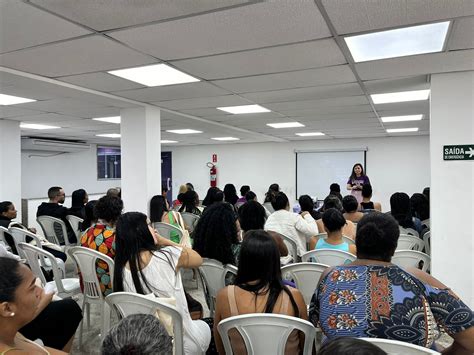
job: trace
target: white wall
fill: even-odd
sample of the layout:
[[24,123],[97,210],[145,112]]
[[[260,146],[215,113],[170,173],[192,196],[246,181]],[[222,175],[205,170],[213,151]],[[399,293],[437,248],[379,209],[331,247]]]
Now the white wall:
[[474,144],[474,71],[468,72],[432,75],[431,80],[431,97],[430,101],[431,109],[431,167],[432,183],[431,190],[432,274],[453,289],[470,307],[474,307],[474,210],[473,206],[474,196],[474,161],[443,161],[443,145]]
[[62,186],[68,196],[75,190],[81,188],[85,189],[90,194],[106,192],[110,187],[115,187],[120,186],[120,180],[97,180],[97,167],[96,146],[92,144],[90,150],[74,153],[69,153],[47,157],[38,157],[38,155],[46,156],[53,154],[50,152],[22,152],[21,161],[22,175],[21,173],[22,193],[22,199],[39,198],[43,198],[47,196],[47,190],[52,186]]
[[[374,190],[373,201],[381,201],[383,210],[389,210],[389,198],[393,192],[402,191],[410,195],[415,192],[421,192],[423,188],[430,185],[429,142],[429,136],[405,137],[317,140],[285,143],[229,144],[166,148],[163,151],[172,150],[173,178],[173,193],[175,197],[180,185],[191,181],[202,200],[209,186],[209,169],[206,165],[214,153],[218,155],[218,186],[222,188],[227,183],[234,183],[238,190],[242,184],[248,184],[262,202],[264,194],[271,183],[278,183],[291,200],[295,198],[295,150],[312,149],[335,149],[368,147],[367,156],[367,173],[370,178]],[[347,166],[347,174],[349,177],[352,166]],[[343,195],[348,191],[344,190]]]

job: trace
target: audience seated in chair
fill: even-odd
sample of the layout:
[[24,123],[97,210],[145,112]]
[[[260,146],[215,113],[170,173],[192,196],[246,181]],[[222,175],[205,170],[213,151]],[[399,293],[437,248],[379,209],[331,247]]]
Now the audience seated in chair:
[[276,194],[280,192],[280,188],[278,184],[276,183],[274,183],[269,186],[268,190],[265,194],[264,203],[271,203],[276,195]]
[[[282,314],[307,319],[307,310],[302,294],[296,289],[284,285],[281,274],[279,252],[275,241],[266,232],[259,230],[253,230],[246,233],[241,250],[241,260],[234,285],[226,287],[220,290],[217,296],[214,323],[214,336],[219,354],[224,354],[222,341],[216,327],[220,321],[232,316],[254,313],[271,313]],[[297,354],[302,345],[297,330],[290,335],[286,348],[288,354]],[[245,354],[245,346],[240,336],[232,332],[230,336],[235,354]]]
[[114,292],[124,291],[145,294],[153,293],[156,297],[172,298],[176,299],[176,308],[183,318],[184,338],[184,348],[186,354],[195,354],[205,352],[208,347],[211,337],[210,327],[201,320],[192,320],[187,309],[187,304],[179,270],[183,268],[198,268],[202,262],[202,258],[193,250],[185,247],[181,247],[169,240],[160,236],[151,226],[147,216],[138,212],[129,212],[122,215],[117,221],[116,234],[116,251],[114,277]]
[[304,254],[307,250],[306,244],[311,238],[319,233],[317,224],[309,212],[304,212],[300,215],[289,211],[289,202],[287,196],[282,192],[275,195],[272,205],[275,210],[268,218],[265,224],[265,230],[270,230],[287,236],[295,241],[298,247],[298,255]]
[[94,215],[94,207],[97,202],[97,200],[94,200],[90,201],[86,204],[84,209],[85,213],[85,218],[81,224],[81,232],[85,232],[92,224],[96,223],[97,219]]
[[430,209],[429,202],[428,198],[424,195],[419,193],[414,193],[410,198],[410,204],[411,208],[412,216],[417,218],[421,221],[429,220],[430,216]]
[[[333,195],[328,195],[324,200],[322,211],[324,214],[324,211],[330,208],[334,208],[338,210],[343,214],[343,208],[341,200],[337,197]],[[346,224],[342,230],[343,235],[348,237],[354,240],[356,232],[356,227],[352,221],[346,220]],[[324,231],[324,224],[321,218],[316,221],[319,231]]]
[[412,216],[412,211],[410,203],[410,198],[406,193],[400,192],[396,192],[390,197],[391,214],[397,221],[400,227],[405,228],[410,228],[420,233],[422,232],[422,225],[420,219]]
[[431,347],[434,343],[439,325],[455,339],[452,349],[459,351],[450,353],[466,354],[474,351],[474,319],[471,311],[450,289],[428,274],[415,268],[404,270],[390,262],[395,251],[400,232],[397,221],[390,215],[374,212],[365,216],[359,223],[356,236],[357,258],[352,264],[330,268],[324,272],[316,289],[310,307],[310,319],[313,324],[321,327],[325,335],[330,339],[341,336],[389,338],[393,340],[405,341],[420,346]]
[[203,206],[208,207],[215,203],[222,202],[224,201],[224,194],[219,188],[215,187],[210,187],[208,190],[206,195],[202,203]]
[[358,222],[364,215],[363,213],[358,211],[359,205],[356,198],[352,195],[348,195],[343,198],[342,203],[344,211],[343,215],[346,220],[354,223],[358,223]]
[[237,207],[239,207],[245,203],[246,201],[247,203],[246,195],[250,190],[250,186],[246,185],[242,185],[240,189],[240,193],[241,197],[238,199],[236,203]]
[[307,212],[315,219],[313,220],[317,220],[321,218],[322,214],[314,209],[314,202],[312,198],[308,195],[301,195],[298,200],[300,207],[301,211],[300,214]]
[[179,208],[182,204],[183,202],[182,197],[188,190],[186,185],[180,185],[177,196],[177,199],[173,201],[172,202],[172,208],[175,210]]
[[73,191],[71,198],[71,208],[69,208],[69,215],[73,215],[78,217],[84,220],[86,216],[85,213],[85,207],[89,200],[89,198],[87,192],[83,189],[80,189]]
[[234,206],[236,202],[237,202],[239,198],[237,194],[235,185],[231,184],[226,184],[224,187],[223,194],[224,192],[224,201]]
[[[156,195],[151,198],[150,203],[150,219],[151,223],[160,222],[166,223],[183,230],[186,229],[184,222],[180,213],[175,211],[169,211],[168,206],[167,200],[161,195]],[[177,232],[173,231],[170,234],[170,239],[176,243],[180,243],[180,237]]]
[[378,202],[373,202],[371,201],[372,195],[372,186],[369,184],[364,184],[362,188],[362,201],[360,202],[361,210],[361,211],[368,210],[376,210],[381,212],[382,211],[381,204]]
[[[27,266],[14,259],[0,256],[0,353],[17,354],[35,354],[39,353],[60,354],[68,353],[71,348],[75,332],[82,318],[81,309],[73,299],[52,301],[53,293],[47,293],[35,284],[36,278]],[[32,341],[40,338],[44,347]]]
[[329,195],[332,195],[337,197],[342,202],[343,197],[342,196],[341,192],[340,185],[336,183],[332,183],[330,186],[330,190]]
[[194,191],[192,190],[188,190],[188,191],[179,195],[180,200],[181,198],[181,203],[180,207],[178,211],[181,213],[185,212],[194,214],[198,216],[200,216],[202,213],[198,206],[199,204],[199,198],[198,194]]
[[75,232],[70,224],[66,218],[69,213],[69,209],[61,205],[65,202],[65,192],[61,187],[55,186],[48,189],[48,194],[49,202],[44,202],[38,207],[36,216],[49,216],[54,217],[60,219],[65,223],[68,235],[68,239],[71,244],[77,243],[77,240]]
[[[94,214],[97,218],[97,222],[87,229],[82,236],[81,241],[82,246],[98,251],[114,259],[116,253],[115,234],[115,224],[121,213],[123,208],[123,203],[121,199],[115,196],[106,195],[98,200],[94,207]],[[107,264],[97,261],[97,275],[101,283],[101,289],[105,297],[113,291]]]

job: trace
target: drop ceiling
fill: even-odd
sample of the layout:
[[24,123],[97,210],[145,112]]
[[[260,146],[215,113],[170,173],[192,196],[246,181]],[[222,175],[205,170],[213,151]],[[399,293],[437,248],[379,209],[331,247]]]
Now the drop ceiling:
[[[90,118],[119,115],[122,108],[154,105],[164,109],[161,114],[162,139],[179,140],[178,145],[217,144],[209,138],[224,136],[239,137],[238,143],[388,136],[385,128],[398,128],[408,123],[381,123],[380,116],[423,114],[423,120],[412,124],[420,128],[418,132],[403,135],[429,135],[429,105],[427,101],[374,105],[369,94],[430,88],[430,74],[474,70],[474,2],[470,0],[391,0],[387,7],[387,0],[302,0],[253,1],[233,0],[210,1],[100,0],[1,0],[0,7],[0,93],[36,99],[35,102],[0,107],[0,119],[60,126],[58,130],[40,131],[22,130],[22,135],[81,140],[92,143],[111,144],[119,140],[96,137],[96,133],[119,133],[119,125],[96,121]],[[447,20],[452,21],[443,52],[356,63],[340,38],[345,36]],[[194,83],[156,87],[148,87],[111,75],[107,71],[159,63],[165,63],[201,80]],[[270,113],[238,115],[226,114],[215,107],[258,104],[270,109]],[[305,125],[302,129],[272,129],[266,123],[297,121]],[[183,128],[197,129],[205,133],[179,137],[165,130]],[[297,137],[295,132],[323,131],[326,137]]]

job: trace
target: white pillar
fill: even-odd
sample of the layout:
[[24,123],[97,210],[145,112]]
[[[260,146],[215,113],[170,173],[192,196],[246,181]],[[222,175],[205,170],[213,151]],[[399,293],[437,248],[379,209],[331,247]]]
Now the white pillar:
[[472,308],[474,307],[474,193],[474,160],[456,161],[443,161],[443,145],[459,145],[474,144],[474,71],[456,73],[432,75],[431,80],[431,96],[430,100],[431,116],[430,138],[431,170],[431,189],[430,193],[431,211],[431,218],[432,274],[458,294],[462,300]]
[[160,109],[150,106],[145,107],[125,109],[121,110],[121,153],[122,157],[121,166],[121,180],[122,196],[124,203],[124,209],[127,211],[137,211],[148,214],[148,208],[151,197],[161,193],[161,165],[160,124]]
[[17,221],[21,221],[21,135],[19,123],[18,121],[0,120],[0,201],[5,201],[5,200],[13,202],[18,211]]

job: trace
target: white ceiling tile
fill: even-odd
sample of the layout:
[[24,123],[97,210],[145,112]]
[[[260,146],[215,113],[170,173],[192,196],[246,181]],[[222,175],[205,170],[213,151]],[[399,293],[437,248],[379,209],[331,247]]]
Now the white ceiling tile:
[[2,0],[0,3],[0,53],[3,53],[46,43],[88,34],[92,32],[77,25],[38,9],[23,2],[15,0]]
[[363,92],[358,83],[348,83],[350,84],[329,85],[314,87],[290,89],[287,89],[272,91],[249,93],[240,94],[245,97],[255,102],[260,103],[274,102],[291,101],[317,99],[321,99],[344,96],[361,95],[364,93]]
[[457,19],[454,23],[454,25],[450,39],[448,43],[448,49],[451,50],[465,49],[470,48],[474,48],[474,17],[468,17],[470,18]]
[[278,111],[282,110],[283,111],[291,109],[302,110],[314,108],[321,109],[319,108],[348,106],[361,105],[367,104],[369,102],[365,96],[351,96],[349,97],[344,97],[316,100],[294,101],[285,102],[271,103],[266,104],[266,107],[272,110]]
[[419,76],[409,77],[404,78],[390,79],[383,79],[379,80],[365,81],[364,84],[366,88],[369,93],[386,93],[404,91],[418,90],[429,89],[430,85],[427,75],[423,75]]
[[293,88],[310,87],[315,86],[355,82],[357,81],[348,65],[337,66],[281,73],[273,74],[269,74],[231,79],[213,81],[216,85],[237,93],[241,93],[273,90]]
[[474,50],[461,50],[442,53],[427,54],[397,58],[367,62],[356,64],[356,69],[362,79],[367,80],[389,78],[394,78],[402,76],[408,76],[470,70],[474,70]]
[[368,31],[392,27],[405,26],[413,24],[447,19],[464,16],[474,15],[474,3],[470,0],[360,0],[356,1],[348,0],[322,0],[324,6],[338,34],[345,34],[357,32]]
[[79,2],[75,0],[31,0],[31,2],[51,11],[77,22],[100,31],[130,26],[177,17],[219,9],[224,7],[247,3],[247,1],[241,0],[224,0],[214,1],[210,0],[188,1],[125,0],[115,0],[112,2],[105,0],[82,0]]
[[336,42],[332,39],[321,40],[253,50],[178,61],[171,62],[176,67],[194,75],[208,80],[271,73],[337,65],[347,63]]
[[209,55],[256,48],[329,37],[330,33],[324,20],[313,0],[299,0],[297,1],[276,1],[259,3],[203,15],[108,33],[114,38],[126,43],[132,47],[166,60]]
[[146,55],[141,54],[118,43],[100,36],[91,36],[83,38],[75,39],[69,41],[32,48],[21,51],[4,54],[0,55],[0,65],[19,70],[46,76],[53,77],[70,75],[96,71],[117,69],[154,63],[156,60]]
[[369,104],[365,105],[345,106],[325,107],[321,107],[309,109],[280,109],[279,112],[284,114],[290,117],[305,117],[314,115],[327,114],[363,113],[368,113],[373,112],[372,107]]
[[101,72],[92,73],[69,76],[62,77],[56,78],[61,81],[62,81],[83,87],[106,92],[110,92],[114,91],[135,89],[140,88],[144,88],[145,86],[110,74]]
[[11,119],[9,118],[17,117],[40,114],[43,112],[39,111],[38,111],[21,108],[17,108],[14,104],[13,106],[0,106],[0,117],[1,119],[6,118]]
[[236,95],[226,95],[224,96],[211,97],[199,98],[186,99],[178,100],[173,100],[158,102],[154,102],[155,105],[171,109],[182,109],[180,110],[195,108],[210,108],[223,106],[227,106],[246,105],[252,103]]
[[231,93],[206,82],[195,82],[186,84],[162,86],[132,90],[114,92],[115,95],[122,96],[127,98],[144,102],[155,102],[160,101],[181,99],[202,97],[219,96],[230,94]]
[[342,120],[346,119],[357,120],[371,120],[376,119],[375,113],[373,112],[364,112],[356,113],[352,112],[348,113],[329,114],[325,113],[315,113],[309,116],[303,116],[291,117],[294,119],[303,122],[311,121],[328,120]]

